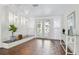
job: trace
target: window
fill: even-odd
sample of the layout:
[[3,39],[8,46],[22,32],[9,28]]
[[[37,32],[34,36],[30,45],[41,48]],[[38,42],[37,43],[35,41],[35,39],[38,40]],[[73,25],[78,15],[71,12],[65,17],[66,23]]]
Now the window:
[[15,23],[14,22],[14,14],[11,12],[9,12],[9,24]]

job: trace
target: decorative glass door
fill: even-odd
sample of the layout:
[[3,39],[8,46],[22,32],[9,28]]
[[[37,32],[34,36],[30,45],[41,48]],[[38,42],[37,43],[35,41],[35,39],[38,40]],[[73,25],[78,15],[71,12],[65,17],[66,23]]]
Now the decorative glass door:
[[37,32],[36,30],[37,36],[37,37],[44,38],[46,38],[48,35],[49,31],[50,27],[49,29],[50,25],[49,27],[50,23],[49,25],[49,20],[45,19],[39,19],[37,22],[36,26]]
[[50,23],[48,19],[43,21],[45,22],[43,23],[44,25],[43,24],[44,28],[43,26],[44,33],[44,37],[47,38],[48,38],[50,29]]
[[43,26],[42,28],[43,24],[41,20],[39,21],[37,21],[36,28],[37,29],[36,32],[36,36],[38,37],[42,37],[43,35]]

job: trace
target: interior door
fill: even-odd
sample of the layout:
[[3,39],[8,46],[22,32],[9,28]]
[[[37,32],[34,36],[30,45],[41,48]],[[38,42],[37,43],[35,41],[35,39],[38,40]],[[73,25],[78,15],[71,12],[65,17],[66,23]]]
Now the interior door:
[[49,34],[50,28],[50,24],[49,19],[39,19],[38,21],[37,19],[36,26],[36,30],[37,28],[36,33],[37,33],[36,36],[42,38],[47,38]]
[[43,24],[41,19],[37,19],[39,20],[36,20],[36,36],[42,38],[43,36],[43,26],[42,28]]
[[49,38],[50,30],[50,20],[49,19],[45,19],[43,22],[43,26],[44,38]]

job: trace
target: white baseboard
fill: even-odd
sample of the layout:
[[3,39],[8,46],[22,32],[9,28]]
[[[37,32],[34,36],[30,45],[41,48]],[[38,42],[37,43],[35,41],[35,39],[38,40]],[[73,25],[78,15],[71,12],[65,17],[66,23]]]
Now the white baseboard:
[[54,40],[62,40],[60,39],[49,38],[45,38],[35,37],[38,39],[43,39]]

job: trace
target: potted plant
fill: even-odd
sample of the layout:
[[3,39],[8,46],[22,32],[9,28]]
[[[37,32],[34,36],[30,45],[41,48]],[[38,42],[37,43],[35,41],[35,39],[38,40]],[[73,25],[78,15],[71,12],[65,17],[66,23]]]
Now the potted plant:
[[9,25],[9,31],[13,32],[12,33],[11,40],[15,40],[17,38],[13,35],[15,34],[13,33],[17,31],[17,27],[13,24]]

